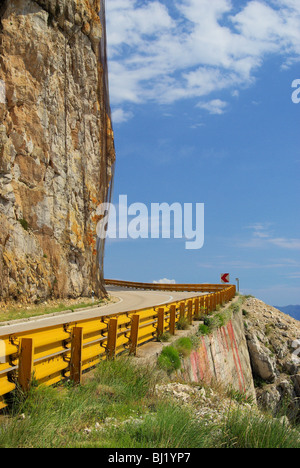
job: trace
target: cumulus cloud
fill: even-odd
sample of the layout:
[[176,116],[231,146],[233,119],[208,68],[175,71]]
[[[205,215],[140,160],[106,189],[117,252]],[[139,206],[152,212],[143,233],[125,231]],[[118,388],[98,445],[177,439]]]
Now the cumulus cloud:
[[169,279],[165,278],[161,279],[157,281],[153,281],[153,284],[176,284],[176,281],[174,280]]
[[[262,0],[250,0],[246,2],[234,2],[230,0],[175,0],[171,2],[152,0],[143,3],[136,0],[110,0],[107,4],[107,20],[111,102],[119,108],[125,103],[142,104],[146,102],[172,103],[180,99],[206,97],[215,91],[228,90],[232,93],[254,82],[256,71],[261,67],[266,56],[275,54],[282,56],[282,66],[286,66],[300,60],[300,0],[269,0],[267,4]],[[126,117],[120,113],[116,115],[122,120]]]
[[112,113],[112,119],[114,123],[123,123],[129,120],[133,117],[133,113],[129,111],[125,111],[121,108],[116,108]]
[[215,114],[219,115],[223,114],[226,110],[228,103],[223,101],[219,99],[215,99],[208,102],[201,102],[197,104],[197,107],[207,110],[210,114]]

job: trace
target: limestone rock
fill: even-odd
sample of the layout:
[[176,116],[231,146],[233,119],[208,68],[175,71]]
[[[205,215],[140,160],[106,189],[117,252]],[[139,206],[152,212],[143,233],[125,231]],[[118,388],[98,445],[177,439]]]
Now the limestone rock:
[[274,381],[276,377],[276,365],[274,357],[269,349],[265,346],[262,343],[259,339],[254,333],[248,332],[247,336],[247,340],[248,348],[250,354],[252,366],[254,374],[264,380],[269,381]]
[[243,306],[245,331],[252,368],[257,387],[256,391],[258,403],[265,409],[271,410],[275,414],[282,408],[287,409],[291,417],[299,417],[300,413],[300,361],[299,357],[300,351],[300,322],[255,298],[249,298]]
[[102,289],[101,279],[97,262],[96,242],[97,206],[105,199],[115,157],[112,131],[105,107],[106,98],[104,94],[103,71],[99,55],[102,28],[99,16],[100,0],[6,0],[0,3],[0,219],[1,223],[0,242],[0,291],[2,300],[37,301],[51,296],[60,297],[76,297],[90,294],[93,289],[99,296]]

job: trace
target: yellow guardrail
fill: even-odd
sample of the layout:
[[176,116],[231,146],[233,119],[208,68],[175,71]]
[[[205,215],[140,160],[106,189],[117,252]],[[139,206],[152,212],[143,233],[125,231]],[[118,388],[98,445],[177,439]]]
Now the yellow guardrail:
[[222,284],[163,284],[149,283],[131,282],[119,280],[112,280],[106,279],[104,283],[108,286],[119,286],[125,288],[135,289],[152,290],[156,290],[165,291],[163,290],[172,291],[183,291],[185,292],[190,291],[195,292],[199,291],[204,292],[216,292],[222,290],[227,287]]
[[[172,286],[171,290],[184,291],[210,291],[200,296],[170,303],[166,305],[83,320],[61,324],[19,333],[0,336],[0,409],[6,408],[6,396],[19,385],[24,391],[28,391],[33,378],[38,384],[45,384],[49,386],[68,378],[78,384],[81,380],[82,372],[92,368],[103,359],[112,358],[123,353],[136,354],[138,347],[148,342],[156,339],[163,333],[167,331],[174,335],[176,331],[176,325],[182,317],[186,318],[190,323],[202,313],[212,313],[218,306],[228,302],[235,296],[236,290],[235,286],[213,285],[144,285],[140,283],[127,283],[127,287],[133,287],[147,289],[168,289]],[[106,284],[125,285],[113,280],[107,280]]]

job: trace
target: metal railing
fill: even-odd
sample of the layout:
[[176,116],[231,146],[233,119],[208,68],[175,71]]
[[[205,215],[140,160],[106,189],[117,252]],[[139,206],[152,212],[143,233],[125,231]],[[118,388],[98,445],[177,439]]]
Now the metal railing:
[[232,285],[169,285],[120,282],[112,280],[106,280],[106,285],[114,285],[131,288],[162,290],[191,291],[202,291],[200,296],[139,310],[131,311],[61,324],[19,333],[0,336],[0,409],[6,408],[6,396],[19,385],[24,391],[28,391],[33,378],[38,384],[52,385],[69,378],[76,383],[81,383],[82,372],[92,368],[103,359],[112,358],[123,353],[136,354],[138,348],[146,343],[157,339],[166,331],[173,335],[176,333],[176,325],[182,317],[190,323],[204,313],[208,314],[216,310],[218,305],[223,305],[231,300],[235,296],[236,288]]

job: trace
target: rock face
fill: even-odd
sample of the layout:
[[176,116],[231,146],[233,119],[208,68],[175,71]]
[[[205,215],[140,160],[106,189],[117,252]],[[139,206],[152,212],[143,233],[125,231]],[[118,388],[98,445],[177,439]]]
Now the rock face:
[[205,336],[201,336],[197,349],[194,350],[189,357],[183,360],[182,368],[176,373],[187,382],[204,382],[209,385],[212,383],[217,384],[221,384],[225,387],[231,388],[249,397],[255,401],[256,397],[251,366],[249,356],[244,330],[244,326],[241,312],[232,313],[232,319],[224,326],[215,330],[210,334]]
[[10,0],[0,2],[0,220],[1,224],[0,241],[0,291],[2,300],[35,301],[49,297],[77,297],[81,295],[90,295],[93,289],[99,296],[103,290],[98,262],[96,244],[97,206],[106,199],[115,156],[112,131],[108,111],[107,78],[102,56],[105,45],[99,13],[101,7],[100,0]]
[[253,373],[256,384],[257,401],[259,405],[266,409],[272,410],[276,415],[282,408],[287,409],[291,416],[299,418],[300,412],[300,322],[255,298],[248,298],[243,306],[245,331]]

